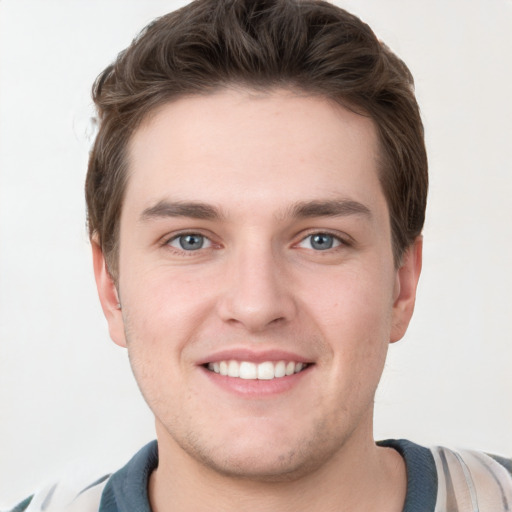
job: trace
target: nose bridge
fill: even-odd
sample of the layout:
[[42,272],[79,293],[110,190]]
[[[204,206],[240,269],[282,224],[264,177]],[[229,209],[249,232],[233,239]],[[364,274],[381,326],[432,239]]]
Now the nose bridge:
[[283,267],[282,255],[275,251],[270,240],[263,241],[257,237],[248,237],[233,248],[227,267],[226,287],[220,302],[220,313],[223,320],[233,323],[243,324],[250,331],[260,331],[272,324],[282,323],[290,319],[294,313],[295,308],[292,294],[286,273]]

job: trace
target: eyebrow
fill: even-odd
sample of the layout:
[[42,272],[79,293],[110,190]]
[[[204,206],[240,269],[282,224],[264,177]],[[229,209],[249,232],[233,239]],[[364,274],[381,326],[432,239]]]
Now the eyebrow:
[[298,202],[294,204],[288,209],[287,214],[292,217],[301,218],[324,217],[331,217],[355,215],[362,215],[370,218],[372,217],[370,209],[360,202],[352,200],[320,200],[318,201],[312,201]]
[[157,218],[178,217],[186,217],[207,220],[214,220],[223,218],[223,216],[219,209],[209,204],[191,201],[192,202],[172,202],[165,200],[161,200],[155,205],[144,210],[140,217],[142,221],[146,221]]
[[[371,218],[371,210],[363,204],[359,202],[351,200],[316,200],[312,201],[303,201],[295,203],[285,210],[283,218],[298,218],[331,217],[355,215],[362,215]],[[225,217],[218,207],[202,202],[189,201],[185,202],[180,201],[174,202],[166,200],[161,200],[153,206],[145,209],[142,213],[140,217],[142,221],[147,221],[152,219],[172,217],[185,217],[204,220],[218,220]]]

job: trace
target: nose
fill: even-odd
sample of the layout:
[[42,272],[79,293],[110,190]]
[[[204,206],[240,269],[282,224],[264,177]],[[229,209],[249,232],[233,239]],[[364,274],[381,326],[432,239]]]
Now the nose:
[[290,321],[296,313],[296,305],[294,299],[292,287],[293,283],[281,258],[274,254],[271,247],[263,247],[249,244],[234,252],[232,256],[226,264],[226,278],[222,296],[218,302],[218,313],[222,320],[231,324],[242,326],[250,332],[261,332],[273,326],[283,325]]

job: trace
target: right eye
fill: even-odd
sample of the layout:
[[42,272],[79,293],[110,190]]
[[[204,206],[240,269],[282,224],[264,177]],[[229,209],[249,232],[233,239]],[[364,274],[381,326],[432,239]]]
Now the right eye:
[[212,243],[208,238],[203,235],[196,233],[186,233],[175,236],[166,243],[171,247],[185,251],[196,251],[201,249],[210,248]]

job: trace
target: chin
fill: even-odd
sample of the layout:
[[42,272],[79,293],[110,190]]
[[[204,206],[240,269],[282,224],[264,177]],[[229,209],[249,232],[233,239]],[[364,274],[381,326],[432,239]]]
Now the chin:
[[235,479],[265,482],[279,482],[294,481],[314,472],[331,457],[336,450],[332,443],[333,439],[320,435],[299,437],[295,435],[288,438],[278,435],[271,435],[262,436],[260,432],[252,432],[253,435],[237,436],[237,442],[220,442],[215,447],[210,443],[202,443],[197,439],[188,438],[181,447],[191,456],[202,465],[220,475]]
[[314,471],[319,466],[309,457],[304,458],[292,451],[288,453],[272,454],[257,454],[251,453],[223,454],[218,457],[202,457],[201,463],[217,473],[226,477],[243,480],[266,482],[283,482],[296,480]]

